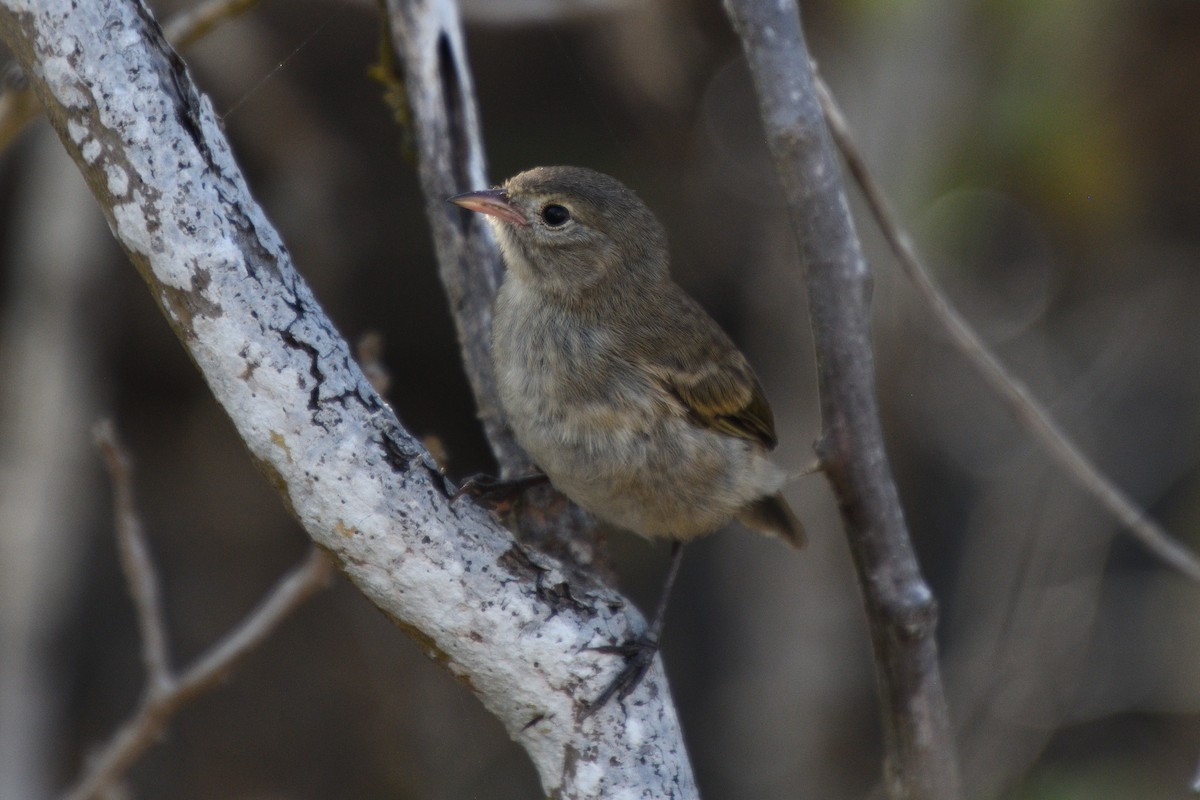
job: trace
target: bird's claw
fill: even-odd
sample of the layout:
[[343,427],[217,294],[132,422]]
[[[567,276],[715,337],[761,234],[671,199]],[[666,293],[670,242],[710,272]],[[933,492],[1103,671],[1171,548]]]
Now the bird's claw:
[[504,479],[480,473],[466,479],[451,496],[452,503],[464,496],[469,496],[484,505],[495,508],[510,504],[529,488],[547,481],[547,477],[541,473],[512,479]]
[[618,645],[607,645],[589,649],[598,652],[622,656],[625,660],[625,664],[621,671],[602,693],[587,705],[583,715],[585,719],[601,709],[615,695],[619,701],[624,699],[635,690],[645,675],[658,651],[659,645],[658,640],[643,635]]

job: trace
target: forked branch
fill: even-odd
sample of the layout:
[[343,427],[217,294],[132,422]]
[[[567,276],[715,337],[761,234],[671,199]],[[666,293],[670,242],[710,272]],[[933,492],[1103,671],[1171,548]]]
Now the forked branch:
[[301,564],[283,577],[262,602],[231,631],[184,672],[176,674],[169,664],[166,626],[162,614],[157,575],[145,538],[144,530],[134,502],[131,459],[117,437],[112,421],[104,420],[95,427],[94,438],[106,462],[112,485],[115,526],[123,569],[138,620],[147,682],[138,709],[90,758],[77,782],[62,794],[63,800],[88,800],[114,784],[135,761],[156,742],[174,714],[208,690],[213,688],[305,601],[329,583],[332,572],[328,558],[315,546]]

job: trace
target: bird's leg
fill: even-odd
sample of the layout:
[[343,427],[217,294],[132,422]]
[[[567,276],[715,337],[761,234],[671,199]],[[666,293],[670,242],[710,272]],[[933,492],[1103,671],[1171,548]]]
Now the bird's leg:
[[644,676],[658,650],[670,594],[680,567],[683,548],[683,541],[674,540],[666,577],[650,626],[642,634],[620,645],[604,646],[592,648],[600,652],[622,655],[626,662],[624,668],[606,689],[593,701],[589,703],[584,714],[585,718],[600,709],[615,695],[621,701],[634,690]]
[[503,479],[481,473],[470,477],[463,482],[451,497],[451,502],[465,495],[469,495],[482,504],[494,508],[511,502],[528,489],[547,482],[549,477],[540,472],[511,479]]

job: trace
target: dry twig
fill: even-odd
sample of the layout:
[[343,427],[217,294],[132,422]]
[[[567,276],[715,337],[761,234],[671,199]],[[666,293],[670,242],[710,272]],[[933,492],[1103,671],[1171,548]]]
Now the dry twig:
[[112,421],[104,418],[94,427],[93,437],[104,458],[112,485],[115,527],[121,563],[135,609],[140,631],[143,662],[152,693],[168,686],[172,681],[166,627],[163,619],[157,574],[147,545],[141,520],[134,503],[131,459],[118,438]]
[[872,174],[855,142],[844,116],[826,85],[818,78],[816,84],[822,107],[832,133],[884,236],[902,268],[934,315],[947,331],[952,341],[1005,403],[1023,426],[1034,434],[1048,452],[1077,483],[1120,521],[1123,526],[1165,563],[1194,581],[1200,581],[1200,558],[1160,527],[1120,489],[1107,479],[1067,436],[1026,386],[1005,367],[938,288],[922,263],[910,238],[898,221],[881,187]]
[[104,420],[94,429],[94,438],[104,456],[112,484],[115,525],[120,547],[122,564],[139,623],[147,681],[139,708],[89,760],[82,777],[61,795],[66,800],[88,800],[110,786],[156,741],[174,714],[222,680],[297,608],[329,582],[332,572],[328,558],[315,546],[303,562],[280,580],[260,605],[182,674],[175,674],[169,663],[166,627],[162,617],[157,574],[146,543],[142,524],[134,503],[130,459],[109,420]]

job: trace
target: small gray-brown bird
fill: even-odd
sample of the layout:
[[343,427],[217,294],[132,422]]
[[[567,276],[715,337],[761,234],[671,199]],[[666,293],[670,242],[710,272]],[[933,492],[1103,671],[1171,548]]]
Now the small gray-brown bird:
[[581,167],[539,167],[510,178],[501,188],[460,194],[449,201],[488,216],[508,268],[496,301],[491,347],[502,404],[518,441],[558,490],[599,518],[644,536],[671,538],[675,543],[666,583],[651,627],[639,639],[605,650],[627,656],[626,669],[590,707],[599,708],[616,692],[623,698],[637,685],[655,653],[683,542],[718,529],[735,518],[747,526],[780,537],[799,548],[805,542],[802,526],[779,493],[788,476],[766,456],[777,442],[772,413],[751,366],[715,321],[669,277],[666,236],[656,217],[632,191],[613,178]]

